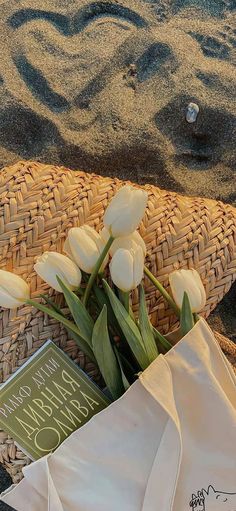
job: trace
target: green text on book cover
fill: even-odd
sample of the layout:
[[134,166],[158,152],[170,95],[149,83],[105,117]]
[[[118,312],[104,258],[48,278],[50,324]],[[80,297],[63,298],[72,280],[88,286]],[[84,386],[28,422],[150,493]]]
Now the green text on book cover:
[[10,434],[13,438],[30,457],[35,460],[56,449],[65,438],[88,421],[92,416],[106,407],[110,403],[106,397],[63,352],[50,342],[24,367],[0,390],[0,427]]

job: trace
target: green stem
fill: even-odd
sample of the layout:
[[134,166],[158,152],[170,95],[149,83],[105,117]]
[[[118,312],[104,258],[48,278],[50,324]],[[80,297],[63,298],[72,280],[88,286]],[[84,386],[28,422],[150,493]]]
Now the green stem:
[[25,303],[26,303],[47,314],[52,317],[56,320],[63,324],[76,341],[80,348],[92,361],[96,363],[96,360],[94,356],[93,352],[91,348],[81,335],[81,333],[75,324],[71,321],[66,318],[61,312],[57,312],[54,307],[51,309],[48,307],[31,299],[27,299]]
[[83,299],[83,302],[86,307],[88,300],[88,299],[94,283],[97,276],[104,260],[114,240],[115,239],[111,236],[110,236],[99,258],[98,259],[93,271],[90,276],[85,292]]
[[135,317],[132,306],[132,300],[130,300],[129,307],[129,313],[130,317],[134,320],[132,321],[136,321],[135,318]]
[[120,300],[128,313],[130,314],[130,294],[129,292],[125,292],[119,289],[119,296]]
[[155,340],[160,342],[167,351],[168,351],[172,348],[172,344],[154,327],[152,327],[153,331],[153,333]]
[[180,311],[178,307],[167,291],[164,288],[159,281],[158,281],[147,267],[144,267],[144,272],[149,279],[159,291],[169,304],[171,307],[175,312],[178,318],[179,316],[180,318]]
[[193,313],[194,322],[195,324],[200,320],[200,316],[196,313]]
[[51,310],[44,305],[35,301],[31,299],[27,299],[25,303],[29,304],[30,305],[51,316],[58,321],[64,324],[65,327],[68,328],[76,334],[80,336],[80,332],[76,325],[65,317],[63,314],[58,312],[54,309]]

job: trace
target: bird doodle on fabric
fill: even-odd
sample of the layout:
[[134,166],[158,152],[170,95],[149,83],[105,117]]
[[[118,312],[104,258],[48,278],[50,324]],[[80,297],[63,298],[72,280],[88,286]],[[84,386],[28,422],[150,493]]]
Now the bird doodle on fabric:
[[236,511],[236,493],[229,493],[215,490],[213,486],[210,484],[207,490],[203,489],[199,491],[195,494],[192,494],[192,498],[189,504],[192,511]]

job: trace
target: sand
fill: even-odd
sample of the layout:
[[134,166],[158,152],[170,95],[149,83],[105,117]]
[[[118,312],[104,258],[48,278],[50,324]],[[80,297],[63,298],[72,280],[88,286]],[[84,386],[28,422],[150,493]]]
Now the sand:
[[[236,201],[235,186],[235,132],[236,128],[235,29],[233,22],[235,0],[156,0],[150,1],[126,0],[94,2],[87,0],[9,0],[0,2],[1,57],[0,68],[0,166],[25,158],[34,158],[41,161],[63,164],[70,167],[96,171],[101,174],[116,175],[143,183],[148,181],[184,193],[218,198],[231,203]],[[196,123],[188,124],[184,118],[189,102],[198,103],[199,112]]]
[[[86,0],[0,0],[0,167],[24,158],[65,165],[74,169],[92,170],[104,175],[115,175],[142,183],[148,182],[186,194],[207,196],[236,204],[235,155],[236,107],[235,97],[236,83],[235,62],[236,31],[234,23],[236,0],[115,0],[94,2]],[[210,323],[231,338],[235,338],[236,292],[235,286],[210,319]],[[195,123],[189,124],[186,120],[186,111],[190,102],[196,103],[200,109]]]

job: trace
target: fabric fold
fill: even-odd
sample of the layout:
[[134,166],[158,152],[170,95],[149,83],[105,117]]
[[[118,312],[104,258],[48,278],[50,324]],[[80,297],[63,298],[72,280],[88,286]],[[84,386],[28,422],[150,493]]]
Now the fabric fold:
[[[175,402],[173,387],[172,374],[168,364],[164,356],[160,355],[149,367],[140,377],[140,381],[146,389],[160,405],[167,414],[168,418],[154,461],[149,477],[145,493],[143,504],[142,511],[151,511],[153,508],[153,495],[155,500],[156,509],[165,509],[171,510],[175,492],[182,454],[182,444],[180,424]],[[165,491],[162,490],[165,486]]]
[[97,415],[81,428],[75,432],[52,454],[27,467],[24,472],[25,478],[18,486],[1,496],[3,500],[20,511],[111,511],[173,511],[183,511],[216,509],[220,511],[219,503],[227,499],[233,502],[232,509],[236,508],[236,441],[236,397],[235,388],[236,378],[206,322],[202,318],[187,335],[164,356],[159,356],[122,397]]

